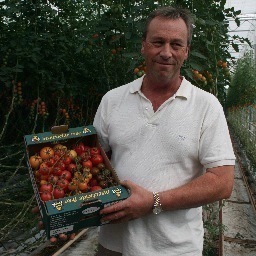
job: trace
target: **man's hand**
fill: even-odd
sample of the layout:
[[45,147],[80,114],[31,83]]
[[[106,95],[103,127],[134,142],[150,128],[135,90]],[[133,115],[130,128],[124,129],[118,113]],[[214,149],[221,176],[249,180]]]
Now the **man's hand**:
[[153,203],[154,205],[153,193],[134,183],[130,181],[122,181],[121,184],[130,190],[131,195],[125,200],[105,208],[100,211],[100,214],[105,215],[101,220],[102,222],[120,223],[139,218],[148,214],[152,211]]

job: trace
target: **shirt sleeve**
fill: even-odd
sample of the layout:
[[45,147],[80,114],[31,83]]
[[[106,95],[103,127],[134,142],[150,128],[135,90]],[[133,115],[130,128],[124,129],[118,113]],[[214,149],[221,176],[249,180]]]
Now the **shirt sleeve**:
[[107,100],[105,95],[102,99],[100,104],[98,108],[94,119],[93,126],[95,127],[99,141],[101,145],[105,152],[107,152],[111,150],[109,144],[108,136],[108,132],[107,117]]
[[226,119],[224,113],[223,108],[219,102],[209,109],[210,113],[208,113],[203,125],[200,139],[199,154],[199,158],[201,163],[205,169],[219,166],[228,165],[235,165],[235,157],[232,144],[228,127]]

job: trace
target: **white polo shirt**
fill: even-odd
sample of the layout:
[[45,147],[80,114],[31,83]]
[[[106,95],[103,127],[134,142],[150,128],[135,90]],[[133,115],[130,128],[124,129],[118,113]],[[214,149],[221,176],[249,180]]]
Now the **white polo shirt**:
[[[140,91],[143,77],[128,84],[109,91],[103,98],[95,117],[94,124],[103,148],[107,151],[112,150],[111,162],[121,180],[130,180],[151,191],[162,191],[180,186],[203,174],[207,168],[235,164],[235,158],[223,109],[216,97],[194,86],[184,78],[176,94],[161,105],[155,113],[151,103]],[[140,219],[134,220],[124,224],[110,224],[101,227],[100,242],[104,247],[114,251],[122,252],[124,256],[143,256],[182,255],[197,256],[202,254],[203,238],[202,207],[183,210],[163,212],[156,216],[151,214]]]

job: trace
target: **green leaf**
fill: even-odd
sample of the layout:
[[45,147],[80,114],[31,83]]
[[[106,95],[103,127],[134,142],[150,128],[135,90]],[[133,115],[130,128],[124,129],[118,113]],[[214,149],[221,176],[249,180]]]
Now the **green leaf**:
[[206,59],[208,58],[199,52],[194,50],[189,53],[194,56],[199,58],[207,60]]

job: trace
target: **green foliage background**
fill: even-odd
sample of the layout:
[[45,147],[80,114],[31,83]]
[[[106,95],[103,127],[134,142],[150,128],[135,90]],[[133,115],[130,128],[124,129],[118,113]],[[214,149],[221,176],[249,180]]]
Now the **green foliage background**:
[[[234,17],[239,26],[239,21],[236,17],[240,12],[233,9],[225,9],[226,0],[172,0],[152,1],[118,0],[120,1],[104,0],[5,0],[0,2],[0,160],[0,242],[5,240],[13,233],[27,225],[34,226],[37,219],[33,215],[29,217],[29,210],[34,201],[33,194],[26,164],[25,149],[23,141],[23,135],[47,131],[54,125],[67,124],[71,127],[91,124],[96,110],[102,96],[109,90],[128,82],[141,75],[145,71],[135,74],[134,68],[144,66],[140,53],[143,23],[148,13],[157,7],[167,5],[181,6],[190,9],[195,18],[195,30],[190,55],[181,72],[197,86],[216,95],[224,105],[225,99],[225,92],[224,85],[229,85],[229,72],[225,71],[217,64],[219,60],[225,61],[230,58],[228,47],[230,42],[238,52],[238,45],[227,35],[228,29],[227,17]],[[195,79],[194,70],[205,76],[205,80]],[[240,42],[249,41],[244,38],[239,38]]]
[[240,59],[238,61],[235,68],[234,73],[232,77],[230,87],[228,91],[227,100],[227,106],[230,107],[238,106],[242,107],[243,106],[256,104],[256,64],[255,60],[251,51],[250,51]]

